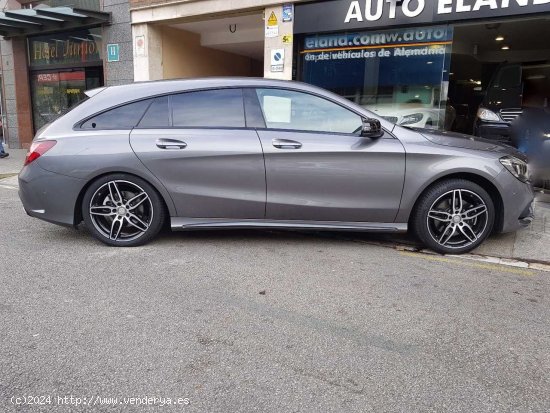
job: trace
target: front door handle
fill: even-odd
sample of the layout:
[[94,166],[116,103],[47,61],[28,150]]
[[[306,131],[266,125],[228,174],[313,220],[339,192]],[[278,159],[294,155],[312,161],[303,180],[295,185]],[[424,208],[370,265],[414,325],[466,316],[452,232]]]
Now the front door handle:
[[283,139],[273,139],[272,143],[275,148],[284,149],[298,149],[302,148],[302,143],[296,141]]
[[163,139],[158,139],[156,142],[156,146],[161,149],[168,150],[173,150],[184,149],[187,147],[187,143],[184,142],[180,140],[161,138]]

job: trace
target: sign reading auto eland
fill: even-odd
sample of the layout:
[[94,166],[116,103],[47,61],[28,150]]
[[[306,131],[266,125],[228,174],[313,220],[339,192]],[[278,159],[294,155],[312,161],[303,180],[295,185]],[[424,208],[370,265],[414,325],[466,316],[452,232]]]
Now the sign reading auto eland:
[[542,13],[550,13],[550,0],[352,0],[330,0],[322,2],[301,4],[295,5],[295,33],[310,33],[373,27],[451,22],[455,21],[483,19]]

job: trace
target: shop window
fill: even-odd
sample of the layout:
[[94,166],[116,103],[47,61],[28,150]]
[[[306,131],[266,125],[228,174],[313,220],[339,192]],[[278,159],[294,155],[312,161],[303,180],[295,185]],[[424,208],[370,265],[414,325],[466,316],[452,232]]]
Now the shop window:
[[361,129],[362,121],[360,116],[337,104],[310,94],[278,89],[257,89],[258,96],[264,115],[267,127],[275,129],[286,129],[315,132],[352,133],[356,133]]
[[124,130],[133,129],[138,123],[151,103],[151,99],[149,99],[129,104],[112,109],[95,116],[83,123],[81,127],[83,129],[100,130]]
[[456,24],[454,28],[454,46],[451,61],[448,103],[456,110],[455,120],[450,130],[478,136],[482,138],[511,145],[527,155],[529,159],[532,181],[535,186],[542,185],[547,186],[550,181],[550,106],[550,59],[547,51],[550,26],[546,18],[508,20],[493,24],[482,22],[478,24]]
[[238,89],[223,89],[194,92],[188,92],[172,96],[171,99],[173,122],[173,127],[215,127],[219,128],[234,127],[239,128],[245,126],[244,104],[242,90]]
[[166,96],[154,99],[153,103],[152,103],[140,122],[138,128],[146,129],[157,128],[165,128],[169,127],[169,116],[168,97]]
[[302,41],[301,60],[301,80],[324,88],[334,92],[379,115],[389,121],[405,126],[436,128],[443,128],[445,124],[445,109],[448,88],[450,55],[452,39],[452,28],[447,26],[436,26],[408,29],[311,35],[305,36]]
[[34,127],[36,131],[46,124],[53,121],[70,110],[74,106],[86,98],[84,91],[103,86],[102,39],[102,28],[98,27],[89,29],[27,37],[28,51],[27,55],[29,64]]
[[74,70],[76,71],[58,72],[47,71],[41,72],[34,72],[31,76],[31,86],[33,101],[33,112],[35,128],[38,129],[48,123],[53,121],[86,98],[84,92],[86,89],[85,85],[86,75],[84,70]]

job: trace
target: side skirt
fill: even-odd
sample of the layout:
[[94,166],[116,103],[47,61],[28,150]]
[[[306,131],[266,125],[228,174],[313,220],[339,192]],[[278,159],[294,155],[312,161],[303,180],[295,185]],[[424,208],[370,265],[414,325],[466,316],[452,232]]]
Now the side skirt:
[[270,220],[240,220],[200,218],[189,218],[171,217],[171,230],[176,231],[210,229],[236,229],[259,228],[300,229],[333,230],[358,231],[371,232],[406,232],[408,228],[407,223],[380,223],[358,222],[318,221],[292,221]]

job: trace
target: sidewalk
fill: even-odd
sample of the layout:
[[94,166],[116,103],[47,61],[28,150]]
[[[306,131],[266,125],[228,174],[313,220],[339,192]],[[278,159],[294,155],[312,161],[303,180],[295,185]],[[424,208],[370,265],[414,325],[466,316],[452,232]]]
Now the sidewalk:
[[[0,159],[0,179],[6,175],[13,174],[18,174],[23,166],[24,161],[27,150],[25,149],[9,149],[6,147],[4,147],[5,151],[9,153],[9,157]],[[1,183],[6,183],[3,179]],[[10,179],[11,182],[14,179]]]
[[547,194],[538,193],[535,205],[535,218],[529,227],[520,230],[515,233],[494,235],[488,241],[483,244],[472,253],[482,255],[503,258],[510,258],[525,261],[545,263],[550,265],[550,196]]
[[[515,233],[494,235],[472,253],[479,255],[517,260],[550,264],[550,194],[546,194],[538,193],[535,208],[535,218],[529,227],[522,229]],[[26,150],[14,149],[10,149],[8,158],[0,159],[0,185],[18,186],[17,176],[8,177],[3,179],[4,175],[17,174],[23,166]],[[399,240],[395,242],[403,242]]]

